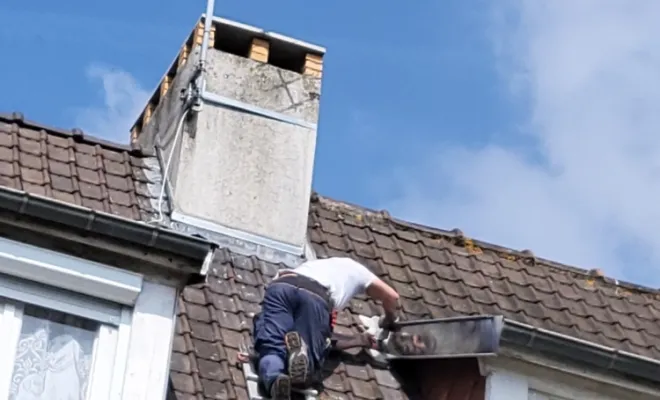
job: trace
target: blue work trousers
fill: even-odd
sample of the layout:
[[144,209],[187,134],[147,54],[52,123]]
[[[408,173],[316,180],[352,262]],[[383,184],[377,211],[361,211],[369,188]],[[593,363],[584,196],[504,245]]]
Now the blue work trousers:
[[285,334],[291,331],[297,331],[306,344],[309,363],[307,376],[316,376],[320,369],[325,358],[331,333],[329,309],[325,301],[320,297],[306,290],[298,288],[290,284],[273,282],[268,286],[263,300],[261,312],[254,318],[254,348],[258,357],[258,373],[264,387],[267,391],[279,374],[287,374],[287,351],[285,343]]

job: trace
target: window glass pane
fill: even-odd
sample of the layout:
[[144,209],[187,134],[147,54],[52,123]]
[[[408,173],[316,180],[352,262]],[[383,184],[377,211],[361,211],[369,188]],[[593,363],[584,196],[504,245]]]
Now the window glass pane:
[[99,325],[95,322],[71,315],[26,304],[24,308],[20,338],[17,348],[12,377],[9,400],[41,400],[52,399],[83,400],[86,396],[88,380],[91,367],[94,347]]

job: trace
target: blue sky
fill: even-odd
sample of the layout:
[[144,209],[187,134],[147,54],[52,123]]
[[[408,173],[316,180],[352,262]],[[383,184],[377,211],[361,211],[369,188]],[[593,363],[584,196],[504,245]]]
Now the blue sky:
[[[279,2],[256,0],[248,2],[217,2],[216,14],[326,46],[323,97],[314,186],[322,194],[365,206],[388,209],[396,216],[447,229],[458,227],[470,236],[519,249],[530,249],[540,256],[588,268],[600,267],[613,276],[658,286],[657,266],[660,261],[660,211],[656,199],[660,198],[660,101],[660,29],[650,16],[659,15],[660,2],[641,0],[633,4],[614,0],[555,1],[491,0],[408,1],[406,7],[369,0],[309,3],[301,0]],[[150,0],[105,2],[36,0],[26,3],[11,1],[0,4],[2,65],[0,111],[20,110],[30,119],[65,128],[78,127],[116,141],[127,142],[129,126],[205,7],[205,1]]]

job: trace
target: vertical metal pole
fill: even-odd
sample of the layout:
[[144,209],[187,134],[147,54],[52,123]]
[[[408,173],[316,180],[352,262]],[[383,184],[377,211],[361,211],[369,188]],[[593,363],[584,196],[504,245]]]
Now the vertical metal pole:
[[215,0],[207,0],[207,5],[205,15],[204,34],[203,32],[202,48],[201,48],[199,65],[201,69],[200,82],[199,88],[201,93],[203,93],[205,88],[205,66],[208,48],[208,44],[212,25],[214,12]]

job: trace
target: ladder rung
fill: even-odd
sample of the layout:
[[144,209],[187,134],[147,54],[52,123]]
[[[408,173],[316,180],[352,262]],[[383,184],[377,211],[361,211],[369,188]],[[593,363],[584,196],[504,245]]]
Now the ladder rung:
[[[243,373],[245,377],[249,396],[251,400],[267,400],[259,394],[258,375],[254,372],[251,364],[248,362],[242,364]],[[304,395],[306,400],[315,400],[318,395],[318,391],[314,389],[302,389],[292,388],[292,392],[298,393]]]

